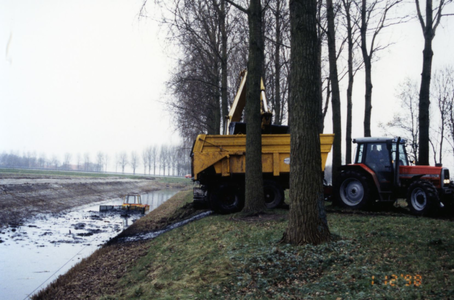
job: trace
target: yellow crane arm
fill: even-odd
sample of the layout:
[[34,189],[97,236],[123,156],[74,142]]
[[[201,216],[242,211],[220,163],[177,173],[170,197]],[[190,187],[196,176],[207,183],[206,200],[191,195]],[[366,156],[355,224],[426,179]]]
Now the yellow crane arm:
[[[240,74],[240,85],[228,115],[226,117],[227,121],[226,124],[227,128],[226,128],[225,132],[228,132],[231,122],[237,122],[241,121],[242,114],[246,103],[246,90],[247,70],[243,70]],[[269,125],[271,121],[272,114],[268,109],[266,97],[265,92],[265,88],[262,77],[261,80],[261,92],[260,97],[262,120],[262,127],[264,124]]]

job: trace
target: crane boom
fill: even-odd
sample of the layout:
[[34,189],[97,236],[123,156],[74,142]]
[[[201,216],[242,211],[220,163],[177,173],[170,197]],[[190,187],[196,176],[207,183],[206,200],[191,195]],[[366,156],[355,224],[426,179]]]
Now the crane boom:
[[[241,78],[239,87],[233,103],[230,110],[228,115],[226,117],[227,122],[225,122],[226,126],[225,132],[229,133],[230,127],[231,122],[240,122],[246,102],[246,88],[247,74],[247,70],[243,70],[240,74],[240,78]],[[262,128],[266,125],[270,125],[272,116],[272,113],[269,111],[266,100],[265,89],[262,77],[261,80],[261,84],[260,103],[262,119]]]

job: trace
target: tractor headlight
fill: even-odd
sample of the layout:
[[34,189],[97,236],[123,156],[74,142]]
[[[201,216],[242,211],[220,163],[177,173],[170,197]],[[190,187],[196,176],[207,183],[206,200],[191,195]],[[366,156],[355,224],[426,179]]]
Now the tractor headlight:
[[442,178],[443,184],[444,186],[448,186],[450,183],[450,174],[449,169],[445,168],[443,168],[442,173]]

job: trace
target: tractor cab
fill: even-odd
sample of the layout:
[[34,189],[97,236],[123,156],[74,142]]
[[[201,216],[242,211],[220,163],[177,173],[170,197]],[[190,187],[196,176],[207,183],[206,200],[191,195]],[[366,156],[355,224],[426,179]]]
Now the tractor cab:
[[[367,172],[376,175],[381,191],[392,191],[395,181],[395,175],[399,176],[396,170],[399,166],[408,166],[408,161],[405,149],[405,140],[401,139],[381,138],[371,138],[367,137],[363,138],[354,139],[353,142],[358,144],[355,160],[355,164],[364,164]],[[400,160],[396,161],[396,156],[397,154]]]

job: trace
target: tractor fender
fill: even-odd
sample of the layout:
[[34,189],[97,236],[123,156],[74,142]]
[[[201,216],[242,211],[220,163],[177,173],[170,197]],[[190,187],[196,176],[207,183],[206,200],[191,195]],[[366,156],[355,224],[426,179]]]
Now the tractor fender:
[[377,192],[377,196],[382,200],[381,191],[378,179],[374,171],[364,164],[353,164],[349,165],[345,165],[340,167],[339,169],[340,171],[353,170],[357,172],[362,172],[369,181],[374,183],[374,186],[371,187],[371,190]]
[[419,174],[417,175],[410,177],[412,178],[407,179],[407,186],[409,186],[413,183],[419,180],[423,180],[421,178],[427,174]]
[[424,176],[427,174],[419,174],[417,175],[416,175],[412,177],[411,176],[410,184],[417,180],[419,180]]

